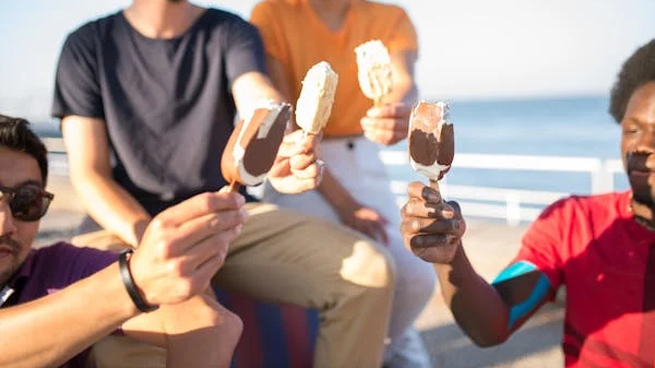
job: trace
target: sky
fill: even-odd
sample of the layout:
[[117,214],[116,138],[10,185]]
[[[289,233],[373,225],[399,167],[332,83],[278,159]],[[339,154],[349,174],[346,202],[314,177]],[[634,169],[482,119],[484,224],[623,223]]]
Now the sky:
[[[590,95],[606,95],[622,62],[638,47],[655,36],[655,22],[651,19],[655,11],[655,1],[646,0],[398,0],[394,4],[402,6],[408,13],[417,30],[420,46],[416,75],[421,96],[425,98],[498,99]],[[0,20],[0,112],[25,116],[39,116],[48,112],[51,99],[54,69],[63,40],[67,34],[85,22],[129,5],[130,0],[22,0],[3,4]],[[256,0],[211,1],[201,0],[195,3],[231,10],[247,19]]]

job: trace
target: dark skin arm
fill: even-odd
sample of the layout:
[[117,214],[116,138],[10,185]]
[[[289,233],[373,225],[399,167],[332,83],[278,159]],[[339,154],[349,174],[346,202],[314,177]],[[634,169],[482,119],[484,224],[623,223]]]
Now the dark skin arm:
[[530,294],[536,285],[534,275],[536,271],[518,275],[494,286],[485,281],[474,269],[469,261],[463,248],[461,239],[465,231],[466,226],[457,202],[443,202],[439,192],[419,182],[412,182],[408,188],[409,199],[401,211],[403,221],[401,227],[402,234],[406,245],[420,258],[433,264],[440,281],[442,296],[458,324],[477,346],[487,347],[502,343],[517,329],[548,299],[550,292],[540,299],[529,311],[510,326],[510,307],[516,304],[516,295]]

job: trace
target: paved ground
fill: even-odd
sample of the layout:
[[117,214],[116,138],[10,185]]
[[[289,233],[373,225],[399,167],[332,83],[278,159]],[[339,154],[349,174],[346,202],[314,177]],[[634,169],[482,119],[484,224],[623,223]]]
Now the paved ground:
[[[503,367],[563,367],[563,360],[559,345],[562,332],[563,309],[561,302],[546,306],[507,342],[499,347],[483,349],[475,347],[461,332],[454,322],[451,314],[442,302],[437,289],[435,295],[417,322],[417,326],[421,332],[431,353],[434,368]],[[469,220],[467,233],[464,240],[468,255],[477,271],[488,280],[492,279],[507,263],[517,251],[521,235],[525,230],[525,226],[509,227],[503,223],[477,220]],[[66,178],[53,176],[50,180],[48,189],[56,195],[50,211],[41,224],[41,234],[37,242],[40,245],[71,236],[75,226],[81,218],[81,208]]]

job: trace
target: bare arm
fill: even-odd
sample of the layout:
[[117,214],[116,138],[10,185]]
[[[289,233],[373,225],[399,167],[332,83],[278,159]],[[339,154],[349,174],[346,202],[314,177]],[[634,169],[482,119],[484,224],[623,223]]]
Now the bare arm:
[[510,267],[501,273],[497,282],[492,286],[476,273],[469,261],[462,246],[461,238],[465,230],[465,225],[458,206],[455,202],[442,202],[439,192],[418,182],[414,182],[408,187],[409,200],[402,210],[403,221],[401,229],[405,241],[415,254],[424,260],[433,263],[440,281],[443,299],[451,310],[458,324],[478,346],[490,346],[502,343],[547,301],[552,292],[544,275],[530,267]]
[[403,102],[411,105],[411,104],[415,103],[418,97],[418,89],[414,77],[415,64],[417,60],[417,51],[400,51],[390,54],[392,66],[393,90],[384,98],[384,102],[391,103]]
[[63,290],[32,302],[0,310],[0,342],[3,352],[0,356],[0,366],[10,368],[27,368],[59,366],[104,336],[112,332],[126,320],[138,313],[121,282],[117,264],[112,265],[90,277],[78,282]]
[[105,122],[103,120],[76,116],[67,116],[62,121],[62,129],[68,155],[71,181],[85,209],[100,225],[132,246],[137,246],[150,219],[149,215],[139,203],[112,178],[109,148]]
[[[194,303],[192,297],[206,290],[212,277],[222,265],[226,256],[228,245],[239,233],[248,213],[241,210],[244,203],[243,197],[233,193],[206,193],[194,197],[164,211],[156,217],[145,231],[142,243],[129,260],[129,267],[138,292],[146,303],[154,305],[170,305],[174,308],[181,303]],[[25,304],[0,310],[0,346],[4,347],[0,358],[0,367],[25,368],[59,366],[104,336],[110,333],[127,320],[139,314],[122,283],[116,262],[106,268],[53,294]],[[171,320],[171,309],[163,307],[148,316],[156,330],[167,329],[170,321],[177,329],[172,332],[182,336],[184,332],[215,325],[212,312],[195,320],[193,324],[180,325]],[[193,313],[206,310],[194,309],[185,313]],[[158,326],[158,318],[164,321]]]

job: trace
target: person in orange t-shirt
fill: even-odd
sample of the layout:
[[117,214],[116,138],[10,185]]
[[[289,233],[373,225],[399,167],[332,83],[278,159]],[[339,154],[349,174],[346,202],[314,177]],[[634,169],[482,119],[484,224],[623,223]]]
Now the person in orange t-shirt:
[[[399,211],[390,188],[386,168],[379,158],[379,145],[393,145],[406,138],[411,107],[417,97],[417,90],[413,75],[418,52],[417,37],[411,21],[403,9],[397,6],[361,0],[266,0],[255,5],[250,20],[259,28],[266,49],[268,70],[277,89],[292,103],[298,99],[304,76],[311,66],[323,60],[327,61],[340,76],[331,116],[325,128],[321,149],[326,166],[322,183],[316,190],[296,195],[288,195],[277,192],[270,184],[264,187],[263,200],[344,224],[382,243],[386,243],[396,262],[397,272],[396,291],[388,334],[390,343],[385,354],[385,367],[429,367],[430,363],[422,341],[412,324],[431,296],[435,285],[435,275],[430,265],[413,256],[404,246],[398,229],[400,225]],[[358,81],[355,47],[372,39],[381,40],[389,50],[392,63],[393,91],[382,100],[383,104],[377,107],[362,93]]]

